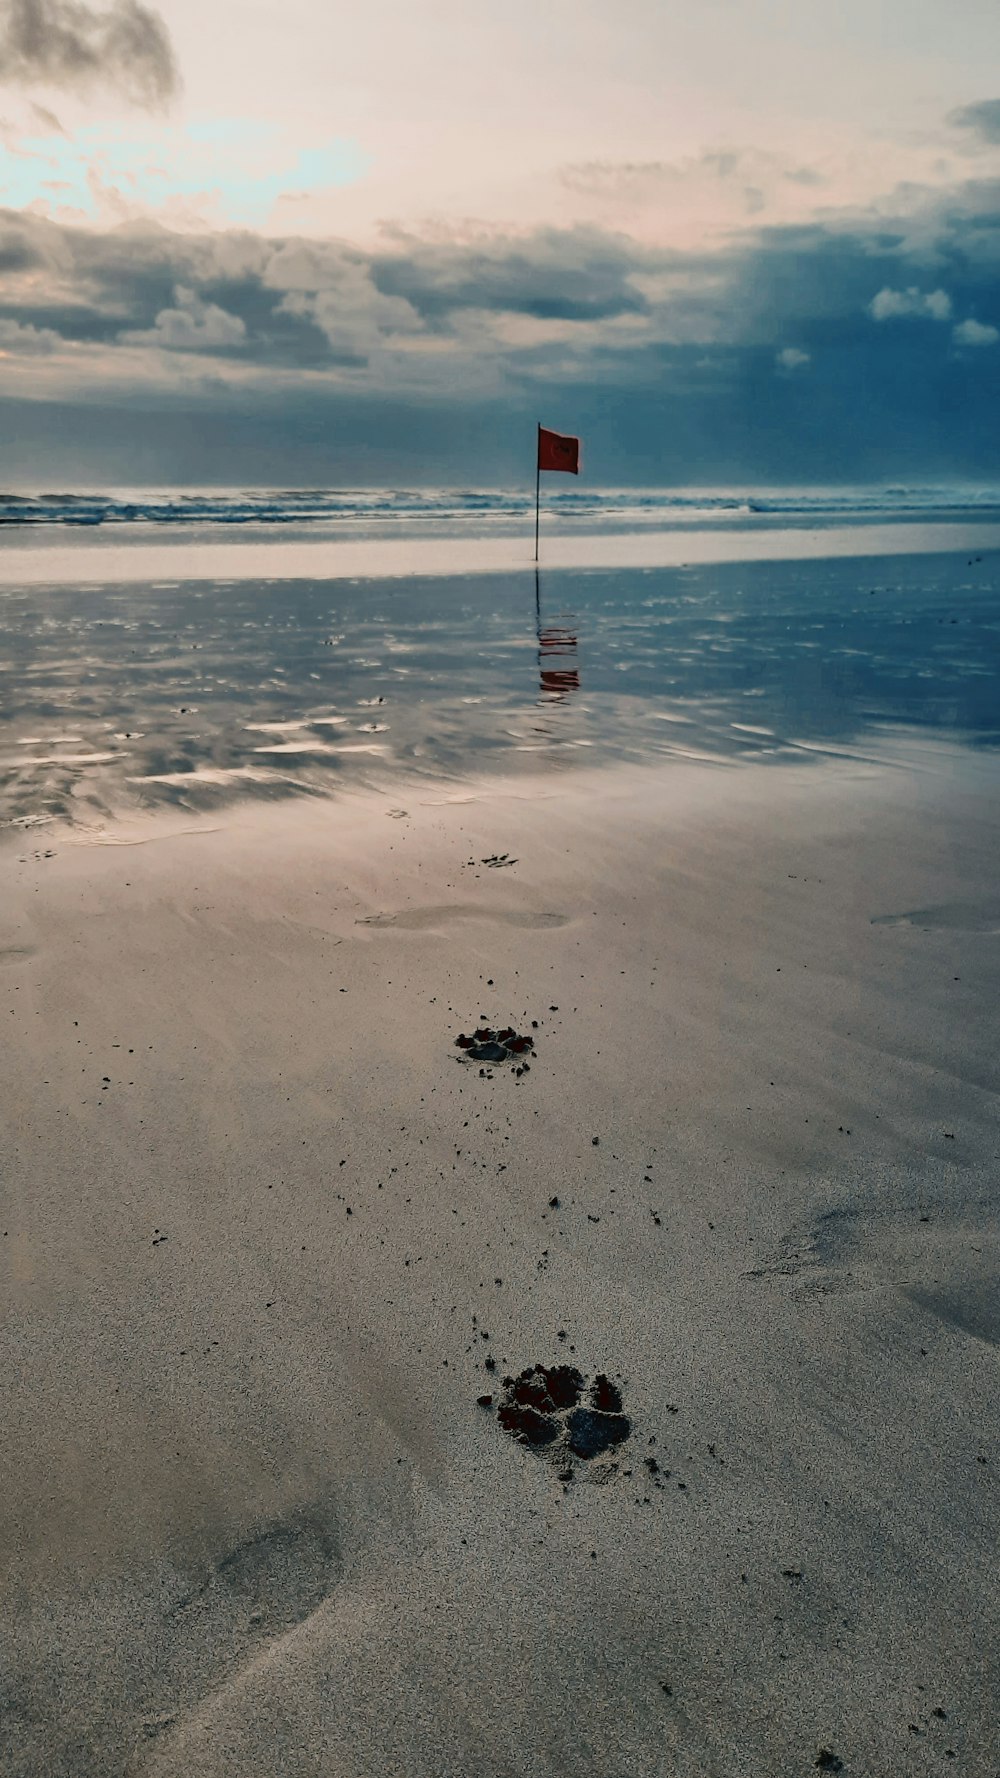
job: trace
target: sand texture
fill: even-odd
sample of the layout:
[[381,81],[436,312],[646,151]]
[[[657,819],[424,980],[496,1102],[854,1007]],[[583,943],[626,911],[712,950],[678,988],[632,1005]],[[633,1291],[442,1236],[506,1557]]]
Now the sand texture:
[[[2,1082],[2,1571],[0,1770],[17,1778],[743,1778],[996,1776],[998,1451],[997,1006],[1000,1002],[999,815],[989,770],[950,772],[945,749],[920,768],[892,771],[842,759],[805,768],[629,769],[473,784],[462,794],[411,780],[400,795],[236,809],[225,820],[137,817],[93,845],[57,828],[5,840],[0,859],[0,1014],[6,1028]],[[496,1412],[537,1365],[578,1370],[583,1394],[538,1409],[548,1443],[522,1444]],[[454,1043],[482,1026],[532,1036],[532,1046],[484,1063]],[[628,1424],[594,1455],[583,1449],[601,1413]]]
[[[720,528],[716,519],[708,524],[638,532],[569,534],[558,530],[544,536],[542,559],[544,570],[649,569],[698,563],[875,558],[937,553],[994,552],[1000,547],[1000,527],[990,520],[952,522],[890,521],[865,524],[860,538],[856,522],[788,526],[772,522],[751,530]],[[141,533],[111,543],[105,534],[75,536],[72,543],[6,543],[2,551],[6,578],[22,585],[126,584],[176,575],[189,579],[248,578],[260,570],[262,545],[255,540],[230,541],[219,527],[210,541],[192,537],[188,529],[178,526],[175,534],[165,531],[152,543]],[[265,573],[274,580],[431,576],[435,578],[532,571],[531,553],[523,537],[470,535],[405,538],[384,536],[267,538]]]

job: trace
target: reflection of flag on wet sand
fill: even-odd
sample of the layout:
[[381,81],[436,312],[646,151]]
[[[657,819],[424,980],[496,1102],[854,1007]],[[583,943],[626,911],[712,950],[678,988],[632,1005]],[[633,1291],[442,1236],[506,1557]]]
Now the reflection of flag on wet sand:
[[580,689],[579,671],[576,663],[578,640],[575,619],[567,623],[551,622],[543,626],[541,608],[540,572],[535,568],[536,622],[540,692],[547,702],[562,702],[569,693]]
[[575,660],[577,646],[577,635],[567,627],[552,625],[540,630],[538,635],[539,653],[540,690],[554,700],[562,700],[569,692],[579,689],[580,683],[578,667],[574,664],[554,665],[559,658]]
[[537,430],[535,560],[538,561],[540,490],[540,476],[542,471],[580,474],[580,440],[576,436],[560,434],[545,428],[539,424]]

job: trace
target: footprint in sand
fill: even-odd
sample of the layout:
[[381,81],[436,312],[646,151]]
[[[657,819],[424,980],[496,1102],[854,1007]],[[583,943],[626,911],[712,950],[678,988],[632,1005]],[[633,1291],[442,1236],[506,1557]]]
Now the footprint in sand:
[[357,924],[379,929],[415,930],[430,930],[457,921],[476,921],[505,924],[518,928],[545,929],[560,927],[569,923],[569,915],[557,913],[508,911],[497,909],[485,909],[470,903],[455,904],[416,908],[396,913],[383,913],[359,919]]
[[531,1449],[562,1460],[572,1456],[587,1462],[611,1452],[628,1438],[632,1424],[623,1411],[622,1396],[617,1386],[602,1372],[589,1383],[573,1365],[544,1366],[539,1364],[522,1372],[517,1378],[504,1378],[504,1395],[497,1412],[498,1423],[513,1439]]
[[524,1058],[534,1052],[534,1039],[529,1035],[521,1035],[512,1027],[496,1030],[482,1025],[471,1036],[461,1032],[455,1040],[456,1047],[463,1051],[462,1060],[494,1064],[517,1060],[516,1073],[527,1071],[528,1064]]
[[964,904],[942,904],[928,908],[880,915],[871,920],[872,925],[995,935],[1000,934],[1000,907],[995,904],[980,907]]
[[8,947],[0,947],[0,966],[17,964],[28,960],[36,954],[36,946],[10,946]]

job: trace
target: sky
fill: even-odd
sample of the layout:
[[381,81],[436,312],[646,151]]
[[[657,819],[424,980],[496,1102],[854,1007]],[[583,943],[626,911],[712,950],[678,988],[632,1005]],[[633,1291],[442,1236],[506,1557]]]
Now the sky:
[[607,486],[1000,480],[1000,6],[982,0],[699,0],[368,0],[360,9],[320,0],[169,0],[160,10],[136,0],[0,0],[0,482],[9,487],[141,485],[516,485],[532,475],[534,421],[584,436],[588,479]]

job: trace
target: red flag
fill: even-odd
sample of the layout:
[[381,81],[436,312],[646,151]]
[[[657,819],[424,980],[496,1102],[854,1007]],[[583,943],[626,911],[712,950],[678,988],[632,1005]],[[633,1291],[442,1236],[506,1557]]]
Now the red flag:
[[540,471],[559,471],[578,475],[580,464],[580,441],[577,437],[562,435],[539,426],[538,431],[538,453],[537,466]]

